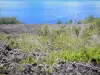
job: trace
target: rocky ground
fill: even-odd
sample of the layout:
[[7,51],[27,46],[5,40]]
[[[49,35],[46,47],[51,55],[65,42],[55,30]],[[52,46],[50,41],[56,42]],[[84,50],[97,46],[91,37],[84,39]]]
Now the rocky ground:
[[38,57],[42,54],[44,57],[45,53],[44,54],[42,53],[35,52],[31,53],[22,53],[17,49],[10,49],[7,45],[3,44],[0,44],[0,74],[11,75],[100,75],[100,65],[96,64],[94,64],[95,62],[94,60],[94,63],[90,63],[74,62],[67,62],[66,60],[66,62],[59,59],[58,59],[55,61],[59,63],[57,64],[53,64],[52,66],[48,66],[45,62],[41,62],[37,64],[38,63],[34,62],[31,64],[22,64],[18,63],[23,59],[25,59],[29,56],[34,57],[32,58],[37,58],[38,60]]
[[[19,34],[24,33],[29,33],[36,34],[36,30],[40,28],[43,28],[45,26],[43,25],[28,25],[20,24],[22,25],[18,24],[20,25],[15,25],[11,24],[13,25],[0,25],[0,33],[13,34],[17,34],[15,33]],[[71,27],[72,26],[85,27],[85,28],[89,26],[84,24],[80,24],[74,25],[76,24],[72,25],[74,24],[70,25],[68,25],[64,24],[66,25],[62,24],[61,25],[59,24],[60,25],[56,24],[54,25],[47,25],[50,27],[54,29],[58,28],[62,26]]]
[[[40,52],[31,52],[25,53],[24,51],[24,53],[19,51],[19,49],[10,49],[8,45],[4,43],[0,43],[0,75],[100,75],[100,64],[97,64],[95,59],[92,60],[91,63],[77,62],[70,62],[64,61],[59,58],[56,61],[55,59],[55,63],[51,66],[47,65],[44,60],[42,63],[41,61],[41,57],[46,55],[46,53]],[[8,28],[2,27],[1,25],[0,29],[0,33],[8,33],[6,34],[19,33],[17,34],[24,32],[22,33],[29,32],[34,33],[32,29],[28,31],[27,32],[27,28],[30,29],[28,28],[32,28],[28,26],[27,27],[26,29],[22,30],[24,29],[21,26],[17,28],[16,26],[14,30],[14,28],[12,29],[10,29],[9,25]],[[37,62],[30,63],[32,64],[27,63],[21,64],[20,61],[27,58],[27,57],[31,57],[36,59],[38,60],[38,64]]]

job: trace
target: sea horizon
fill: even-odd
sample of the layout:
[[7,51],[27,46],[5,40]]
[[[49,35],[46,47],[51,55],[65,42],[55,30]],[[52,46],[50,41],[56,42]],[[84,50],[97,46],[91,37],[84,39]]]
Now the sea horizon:
[[49,24],[53,24],[57,23],[58,20],[62,21],[62,23],[66,23],[67,22],[71,19],[76,21],[76,22],[80,20],[82,20],[89,16],[89,15],[93,15],[95,17],[100,17],[100,1],[92,1],[94,0],[90,1],[89,0],[81,1],[77,0],[73,1],[64,1],[66,0],[60,1],[54,1],[50,0],[46,1],[41,0],[40,2],[40,0],[36,1],[30,1],[32,0],[28,1],[20,0],[21,1],[13,0],[15,1],[10,0],[6,0],[2,1],[2,0],[0,2],[0,17],[14,17],[19,18],[17,19],[25,23],[26,24],[43,24],[47,23]]

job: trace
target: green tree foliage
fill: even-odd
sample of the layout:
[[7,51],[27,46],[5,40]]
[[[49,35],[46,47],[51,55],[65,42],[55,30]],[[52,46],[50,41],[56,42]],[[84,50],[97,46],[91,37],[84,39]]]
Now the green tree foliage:
[[71,24],[73,23],[72,19],[68,22]]
[[56,22],[58,23],[56,24],[62,24],[61,20],[60,20]]
[[73,22],[73,20],[71,18],[68,23],[68,24],[72,24]]
[[81,24],[85,24],[90,23],[96,19],[96,17],[95,19],[93,15],[91,15],[85,18],[87,19],[84,20],[80,20],[76,23]]
[[1,17],[0,20],[0,24],[21,24],[23,22],[21,22],[15,17]]
[[81,20],[80,21],[79,19],[78,24],[81,24]]
[[90,15],[87,19],[88,22],[91,22],[95,19],[93,15]]

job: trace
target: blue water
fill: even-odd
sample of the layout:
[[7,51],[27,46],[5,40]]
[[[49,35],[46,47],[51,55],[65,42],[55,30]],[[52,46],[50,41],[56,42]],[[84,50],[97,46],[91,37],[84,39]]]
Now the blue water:
[[47,23],[51,24],[55,23],[59,20],[60,20],[64,23],[69,20],[72,19],[73,19],[77,22],[80,19],[86,19],[84,18],[90,15],[94,15],[96,17],[100,17],[100,2],[98,1],[94,2],[96,1],[91,2],[93,1],[89,2],[27,2],[17,3],[17,4],[13,6],[9,5],[8,6],[6,5],[5,7],[1,6],[1,16],[14,16],[18,18],[20,20],[27,24],[42,24]]

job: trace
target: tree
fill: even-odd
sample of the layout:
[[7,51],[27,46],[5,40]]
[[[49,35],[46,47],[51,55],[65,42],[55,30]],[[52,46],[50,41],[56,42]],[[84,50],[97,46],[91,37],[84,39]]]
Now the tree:
[[71,18],[69,21],[69,24],[72,24],[73,22],[73,20]]
[[1,17],[0,20],[0,24],[22,24],[22,22],[21,22],[15,17]]
[[81,24],[81,20],[80,21],[79,19],[78,24]]
[[92,22],[95,18],[93,17],[95,16],[91,15],[87,18],[88,23]]
[[62,24],[61,20],[60,20],[56,23],[58,24]]

